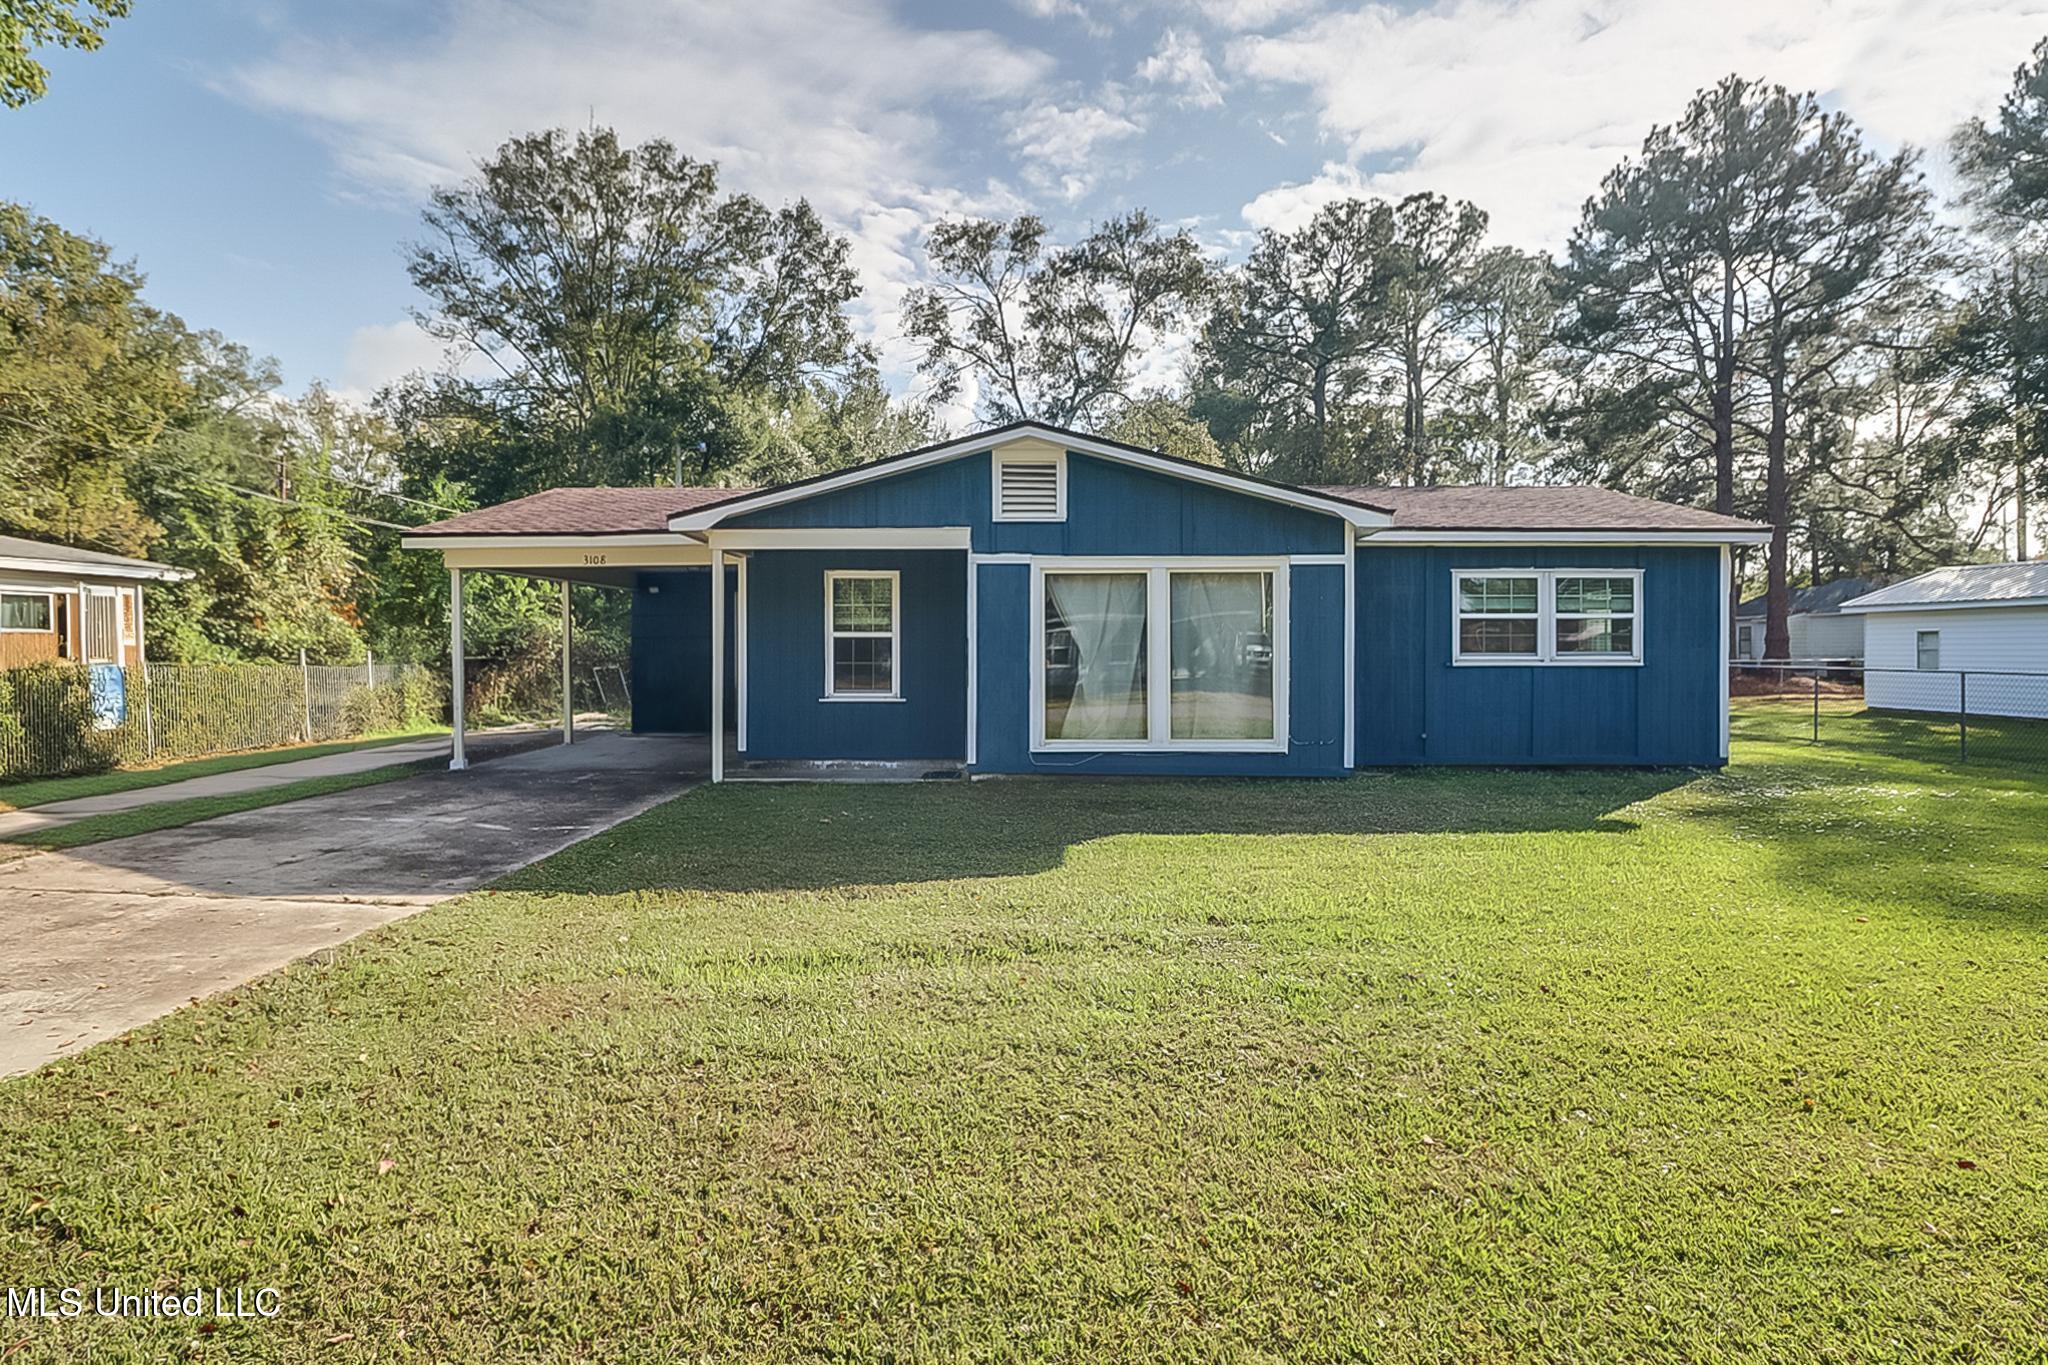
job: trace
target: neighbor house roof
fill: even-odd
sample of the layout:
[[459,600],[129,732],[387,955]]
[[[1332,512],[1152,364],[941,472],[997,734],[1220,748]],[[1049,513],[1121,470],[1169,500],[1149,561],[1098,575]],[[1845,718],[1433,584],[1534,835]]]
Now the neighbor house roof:
[[192,577],[189,571],[152,561],[13,536],[0,535],[0,569],[57,574],[75,574],[82,577],[106,577],[168,581]]
[[2048,562],[2011,563],[1943,567],[1844,603],[1843,610],[1853,612],[1922,609],[1944,609],[1974,606],[2048,605]]
[[422,526],[407,533],[412,536],[505,535],[589,535],[666,534],[669,517],[754,490],[750,489],[667,485],[650,487],[552,489]]
[[1321,487],[1316,491],[1391,509],[1394,531],[1652,531],[1755,532],[1768,529],[1758,523],[1599,487],[1466,485],[1423,487],[1341,485]]
[[[1825,584],[1790,589],[1790,614],[1838,614],[1844,603],[1883,587],[1885,580],[1880,577],[1841,578]],[[1739,604],[1737,618],[1761,618],[1767,615],[1767,595],[1760,595]]]

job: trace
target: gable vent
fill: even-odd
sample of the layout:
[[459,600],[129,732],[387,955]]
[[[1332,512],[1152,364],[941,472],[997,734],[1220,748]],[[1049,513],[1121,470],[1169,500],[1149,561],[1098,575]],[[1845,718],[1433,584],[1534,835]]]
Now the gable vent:
[[997,481],[996,516],[998,520],[1031,521],[1064,520],[1062,472],[1058,458],[999,459],[996,463]]

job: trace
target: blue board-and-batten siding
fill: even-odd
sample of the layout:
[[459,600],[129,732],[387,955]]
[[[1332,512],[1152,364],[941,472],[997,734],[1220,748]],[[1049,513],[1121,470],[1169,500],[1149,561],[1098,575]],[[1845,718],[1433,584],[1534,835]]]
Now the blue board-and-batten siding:
[[[748,739],[745,757],[750,760],[962,760],[966,744],[966,553],[962,551],[841,551],[771,550],[751,552],[748,564]],[[826,645],[824,583],[827,570],[896,570],[899,574],[899,701],[824,701]]]
[[1061,522],[996,522],[992,516],[990,455],[976,454],[733,518],[726,524],[734,529],[932,527],[967,527],[976,553],[1087,556],[1146,556],[1338,554],[1344,550],[1345,523],[1339,518],[1086,455],[1067,455],[1067,519]]
[[[755,550],[748,555],[748,759],[957,759],[965,756],[969,705],[968,620],[975,621],[975,770],[996,773],[1341,775],[1347,709],[1355,726],[1355,765],[1718,765],[1721,755],[1720,556],[1719,547],[1359,547],[1355,555],[1355,699],[1345,691],[1345,569],[1337,562],[1350,532],[1341,519],[1089,456],[1069,453],[1067,520],[1055,523],[996,523],[991,516],[990,457],[984,452],[733,518],[730,529],[967,528],[974,556],[1194,558],[1309,556],[1289,566],[1289,743],[1285,752],[1031,752],[1032,567],[1020,558],[973,562],[965,551]],[[1609,568],[1643,569],[1642,666],[1452,666],[1452,569]],[[644,575],[634,606],[635,728],[702,728],[708,721],[708,578],[689,572]],[[824,582],[826,569],[897,569],[901,574],[903,702],[824,702]]]
[[[709,568],[641,572],[636,576],[630,613],[630,661],[632,730],[637,733],[703,733],[709,730],[710,627]],[[732,642],[736,570],[726,570],[728,659]],[[728,672],[726,713],[728,728],[732,724],[736,692]]]
[[[1721,763],[1720,621],[1722,617],[1719,547],[1371,547],[1357,551],[1357,761],[1360,766],[1424,764],[1712,766]],[[1453,570],[1487,568],[1642,568],[1642,665],[1453,666],[1451,598]]]

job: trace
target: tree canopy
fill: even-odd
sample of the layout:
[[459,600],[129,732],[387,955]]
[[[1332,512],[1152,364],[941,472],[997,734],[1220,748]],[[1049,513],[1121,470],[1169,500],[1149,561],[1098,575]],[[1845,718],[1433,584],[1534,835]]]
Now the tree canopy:
[[911,291],[905,300],[905,333],[922,351],[919,368],[929,381],[931,400],[947,404],[971,386],[979,410],[991,423],[1030,418],[1068,427],[1106,421],[1128,401],[1143,348],[1190,316],[1208,291],[1209,273],[1194,238],[1185,231],[1165,232],[1145,211],[1139,210],[1105,221],[1072,245],[1048,249],[1044,222],[1028,214],[1009,222],[958,219],[935,226],[926,244],[935,282]]
[[48,71],[35,54],[45,46],[92,51],[102,46],[107,25],[131,12],[133,0],[0,0],[0,106],[19,108],[43,96],[47,92]]

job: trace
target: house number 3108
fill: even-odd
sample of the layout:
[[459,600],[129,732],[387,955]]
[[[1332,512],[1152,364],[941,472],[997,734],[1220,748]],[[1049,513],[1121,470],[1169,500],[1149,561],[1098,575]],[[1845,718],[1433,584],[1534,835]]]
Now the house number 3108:
[[586,553],[583,557],[583,564],[588,565],[605,565],[607,556],[603,553]]

